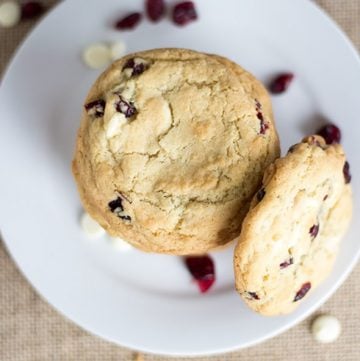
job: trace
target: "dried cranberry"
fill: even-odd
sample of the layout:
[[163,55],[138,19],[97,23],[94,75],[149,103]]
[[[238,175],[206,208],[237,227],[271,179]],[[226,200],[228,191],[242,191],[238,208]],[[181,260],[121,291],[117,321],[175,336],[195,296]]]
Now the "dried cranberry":
[[257,117],[260,121],[260,134],[265,134],[266,131],[269,127],[267,123],[265,121],[263,115],[263,113],[259,111],[257,111]]
[[288,88],[292,81],[294,77],[294,73],[282,73],[284,74],[279,74],[272,82],[270,85],[270,91],[275,94],[279,94],[285,92]]
[[262,112],[258,111],[257,112],[257,117],[260,121],[264,121],[264,118]]
[[125,17],[118,20],[115,24],[115,28],[118,30],[130,30],[134,28],[138,25],[142,18],[142,15],[139,13],[131,13]]
[[176,4],[174,7],[172,15],[172,18],[175,24],[183,26],[197,19],[197,13],[193,2],[191,1],[187,1]]
[[260,299],[256,292],[250,292],[250,291],[246,293],[253,299],[258,300]]
[[269,129],[269,126],[267,122],[266,122],[262,119],[261,118],[260,125],[260,134],[265,134],[267,129]]
[[329,144],[340,143],[341,137],[341,132],[339,128],[335,125],[333,124],[328,124],[317,130],[316,134],[317,134],[323,137],[326,143]]
[[259,99],[255,99],[255,102],[257,110],[260,110],[262,107],[261,103],[257,100]]
[[280,269],[283,269],[293,264],[293,259],[292,257],[287,260],[281,263],[280,264]]
[[260,202],[264,197],[266,193],[264,188],[261,188],[257,193],[256,197],[257,197],[258,202]]
[[126,63],[123,68],[123,70],[126,69],[132,69],[132,71],[131,76],[135,76],[140,74],[144,72],[147,68],[147,64],[144,62],[136,62],[135,59],[131,58]]
[[136,113],[136,109],[133,103],[125,101],[124,98],[122,98],[119,94],[119,99],[115,104],[116,111],[117,111],[125,115],[126,118],[129,118],[135,115]]
[[108,203],[108,205],[112,213],[114,213],[121,219],[127,221],[131,221],[131,217],[128,215],[124,214],[124,209],[122,203],[122,198],[118,197],[118,198]]
[[21,5],[21,19],[25,20],[27,19],[31,19],[40,15],[43,13],[44,9],[43,5],[41,3],[37,2],[33,1],[35,2],[27,2]]
[[351,179],[350,169],[350,165],[349,165],[348,161],[346,161],[343,168],[343,172],[345,180],[345,184],[346,184],[350,183]]
[[316,224],[314,224],[310,229],[309,231],[310,235],[314,238],[318,235],[319,229],[319,224],[314,225]]
[[117,216],[123,220],[127,221],[131,221],[131,217],[128,215],[119,215]]
[[146,0],[146,9],[149,19],[156,23],[158,21],[164,16],[165,12],[165,5],[164,0]]
[[96,117],[96,118],[101,117],[104,115],[105,105],[105,101],[101,99],[97,100],[96,100],[89,103],[84,106],[86,111],[87,111],[88,115]]
[[256,108],[257,116],[257,117],[260,121],[260,129],[259,133],[261,134],[265,134],[267,129],[269,128],[269,126],[265,120],[262,112],[261,111],[261,105],[257,99],[255,99]]
[[206,292],[212,285],[215,281],[215,268],[213,260],[209,256],[205,255],[206,256],[191,256],[185,257],[185,264],[197,283],[201,293]]
[[296,302],[302,299],[308,292],[311,288],[311,284],[312,283],[308,282],[302,285],[300,289],[296,294],[294,299],[293,302]]
[[124,210],[122,203],[122,200],[119,196],[118,198],[114,200],[109,202],[108,205],[111,211],[111,212],[115,213],[116,212],[123,212]]

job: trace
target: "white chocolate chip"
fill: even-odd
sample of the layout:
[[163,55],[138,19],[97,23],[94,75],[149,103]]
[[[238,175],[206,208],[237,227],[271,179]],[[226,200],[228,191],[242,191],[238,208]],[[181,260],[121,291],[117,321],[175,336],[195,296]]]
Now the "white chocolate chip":
[[135,65],[144,64],[146,67],[149,63],[149,62],[143,59],[138,57],[139,58],[134,58],[134,63]]
[[125,77],[130,78],[133,76],[134,69],[138,67],[139,65],[143,65],[143,70],[146,70],[147,67],[148,69],[149,63],[150,62],[141,58],[134,58],[133,61],[133,65],[132,67],[128,67],[123,70],[123,75],[124,73]]
[[94,220],[92,219],[88,213],[84,212],[82,215],[80,223],[83,230],[90,238],[98,238],[105,234],[105,230]]
[[341,332],[341,325],[339,321],[336,317],[329,315],[319,315],[313,322],[311,328],[314,339],[320,343],[329,343],[335,341],[339,336]]
[[124,75],[128,78],[131,78],[133,70],[132,68],[127,68],[123,70]]
[[3,2],[0,6],[0,26],[5,27],[12,27],[19,23],[21,15],[21,11],[20,6],[17,2],[13,1],[5,1],[7,2]]
[[102,43],[96,43],[98,44],[93,44],[89,46],[84,50],[83,55],[83,60],[85,64],[89,67],[93,69],[97,69],[102,68],[106,66],[110,63],[112,59],[110,50],[108,46]]
[[112,60],[114,60],[118,59],[124,55],[126,51],[126,45],[124,42],[120,41],[119,41],[111,44],[110,43],[109,49],[110,47],[110,52]]
[[114,248],[120,251],[125,252],[129,251],[130,250],[134,248],[131,245],[120,238],[116,237],[110,237],[111,243]]
[[135,82],[133,81],[128,81],[126,88],[124,88],[121,92],[121,96],[126,99],[132,99],[134,97],[135,91]]
[[127,121],[125,115],[121,113],[115,113],[111,118],[108,124],[107,123],[106,134],[107,138],[109,139],[116,135],[120,133],[122,126],[127,123]]

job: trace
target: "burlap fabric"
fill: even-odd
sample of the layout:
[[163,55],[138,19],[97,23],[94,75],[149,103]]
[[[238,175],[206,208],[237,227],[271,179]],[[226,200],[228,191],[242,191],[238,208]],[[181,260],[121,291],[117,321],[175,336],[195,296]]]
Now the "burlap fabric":
[[[108,361],[133,360],[135,353],[107,342],[89,334],[61,316],[39,297],[19,272],[0,241],[0,361],[90,361],[95,360]],[[301,361],[309,360],[316,361],[360,361],[360,265],[358,265],[346,282],[326,304],[316,313],[329,312],[337,316],[342,321],[343,333],[338,341],[329,345],[320,345],[314,342],[309,331],[309,326],[314,315],[284,334],[252,348],[221,356],[196,358],[196,360],[214,360]],[[360,0],[317,0],[318,4],[324,8],[340,25],[360,50]],[[28,22],[11,29],[0,29],[0,72],[2,73],[15,49],[35,22]],[[169,358],[143,354],[144,360],[161,361]],[[49,8],[57,2],[52,0],[45,2]]]

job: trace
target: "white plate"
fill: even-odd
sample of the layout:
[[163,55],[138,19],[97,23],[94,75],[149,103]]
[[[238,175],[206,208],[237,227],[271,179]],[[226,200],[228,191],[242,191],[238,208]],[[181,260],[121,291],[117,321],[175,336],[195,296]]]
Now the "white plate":
[[200,20],[184,28],[178,28],[166,20],[157,25],[144,22],[133,32],[119,33],[112,30],[110,24],[119,15],[142,8],[143,0],[70,0],[61,4],[44,19],[23,44],[9,67],[0,90],[1,145],[0,210],[1,229],[9,250],[24,274],[42,296],[58,310],[82,327],[104,338],[125,346],[149,352],[176,355],[194,355],[219,353],[249,346],[280,333],[300,321],[327,299],[347,276],[358,258],[360,225],[356,221],[344,240],[334,271],[325,283],[308,297],[294,314],[282,317],[264,318],[248,310],[233,289],[232,249],[215,254],[218,282],[208,294],[200,295],[178,257],[145,254],[140,252],[118,253],[104,240],[91,244],[81,230],[78,219],[81,207],[70,170],[70,166],[82,103],[86,92],[99,73],[88,69],[80,61],[81,50],[91,42],[124,38],[130,51],[160,47],[186,47],[224,55],[240,63],[264,81],[279,71],[289,70],[296,74],[296,80],[288,92],[273,99],[283,150],[317,128],[319,114],[340,124],[352,172],[355,197],[355,220],[359,217],[359,161],[360,148],[359,119],[360,62],[351,44],[332,22],[310,2],[305,0],[196,0]]

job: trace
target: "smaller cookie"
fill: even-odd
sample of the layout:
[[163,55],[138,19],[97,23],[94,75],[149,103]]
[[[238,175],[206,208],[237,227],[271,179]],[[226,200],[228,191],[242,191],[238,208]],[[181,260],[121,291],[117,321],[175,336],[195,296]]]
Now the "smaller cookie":
[[244,220],[234,255],[234,269],[237,290],[248,305],[257,312],[266,315],[286,314],[295,309],[306,295],[317,286],[330,272],[337,253],[339,241],[348,227],[351,218],[352,206],[349,166],[342,148],[339,144],[327,145],[322,137],[312,135],[291,148],[286,156],[277,160],[265,170],[262,187],[254,197],[249,212]]

